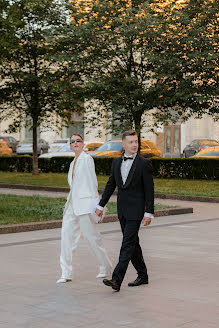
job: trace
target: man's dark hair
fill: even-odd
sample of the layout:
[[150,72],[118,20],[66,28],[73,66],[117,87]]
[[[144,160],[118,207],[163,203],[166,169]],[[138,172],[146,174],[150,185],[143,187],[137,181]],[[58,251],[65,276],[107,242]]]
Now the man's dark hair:
[[77,136],[81,138],[83,141],[83,137],[80,135],[81,134],[75,133],[71,135],[70,139],[70,141],[73,136]]
[[122,140],[123,140],[128,136],[138,136],[137,132],[134,130],[127,130],[129,131],[125,131],[122,136]]

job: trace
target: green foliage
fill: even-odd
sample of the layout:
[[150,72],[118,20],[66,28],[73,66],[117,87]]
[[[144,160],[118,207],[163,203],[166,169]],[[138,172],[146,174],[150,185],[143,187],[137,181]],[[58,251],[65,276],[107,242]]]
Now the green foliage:
[[[1,215],[0,220],[0,225],[9,224],[13,224],[33,222],[39,222],[53,220],[61,220],[63,215],[63,211],[66,200],[65,198],[53,198],[37,196],[28,196],[6,195],[0,195],[0,211]],[[116,203],[109,202],[107,205],[107,210],[106,215],[117,214],[117,208]],[[155,210],[164,208],[168,208],[171,206],[159,205],[155,205]],[[10,204],[10,206],[7,205]]]
[[11,49],[13,49],[13,44],[15,41],[14,31],[14,27],[12,26],[11,25],[7,18],[8,16],[8,12],[10,7],[9,2],[8,0],[1,0],[0,5],[0,65],[4,57],[8,55]]
[[[14,156],[10,157],[2,156],[0,159],[0,171],[21,172],[32,172],[32,156]],[[39,171],[43,173],[51,172],[58,173],[67,173],[69,169],[70,162],[74,159],[71,157],[54,157],[50,159],[44,158],[39,158]],[[110,172],[112,163],[112,158],[95,158],[95,165],[97,174],[107,175]]]
[[158,11],[156,9],[156,5],[151,6],[151,14],[153,18],[150,31],[153,48],[153,54],[151,58],[157,83],[157,106],[159,110],[156,114],[157,119],[167,122],[171,120],[175,123],[179,118],[185,120],[191,117],[201,118],[205,113],[210,115],[215,119],[219,118],[217,77],[218,39],[217,33],[218,29],[217,15],[218,9],[218,2],[214,0],[199,1],[189,0],[177,6],[175,1]]
[[204,159],[198,158],[200,159],[190,158],[182,159],[177,158],[171,159],[161,159],[153,158],[152,160],[154,176],[158,178],[171,178],[179,179],[177,178],[186,179],[204,179],[208,180],[210,179],[215,180],[219,180],[219,159]]
[[[0,195],[0,210],[1,214],[0,225],[5,224],[10,224],[30,222],[35,222],[51,220],[57,220],[62,218],[63,210],[66,199],[64,198],[55,198],[51,199],[47,197],[33,196],[28,196],[4,195]],[[7,205],[10,204],[10,206]]]
[[44,173],[48,172],[61,173],[67,173],[69,169],[70,164],[72,161],[73,160],[72,157],[54,157],[50,159],[42,158],[39,159],[39,168],[40,172],[44,172]]
[[[20,172],[12,171],[14,172],[4,171],[0,171],[0,179],[1,183],[14,184],[29,185],[44,186],[61,187],[68,188],[69,186],[67,180],[67,173],[41,173],[38,175],[33,175],[32,173],[28,172]],[[104,182],[101,181],[102,184],[106,182],[106,176]]]
[[[33,128],[33,170],[37,173],[36,145],[37,141],[37,126],[51,127],[54,123],[59,126],[70,120],[73,111],[81,111],[86,98],[92,109],[85,118],[98,132],[98,127],[105,124],[107,129],[115,134],[125,129],[134,128],[140,133],[142,125],[153,128],[153,120],[147,118],[143,121],[142,116],[156,108],[155,119],[166,123],[170,121],[185,120],[194,114],[199,117],[206,113],[218,118],[216,74],[216,61],[218,41],[216,20],[217,8],[217,0],[189,0],[179,6],[177,1],[132,1],[132,6],[126,1],[93,1],[90,10],[80,11],[80,6],[65,0],[58,1],[52,0],[2,0],[0,7],[0,76],[3,82],[0,86],[0,111],[1,119],[14,119],[9,131],[18,130],[25,118],[30,118],[29,126]],[[63,119],[57,121],[57,115]],[[93,100],[97,101],[94,107]]]
[[209,180],[200,179],[198,180],[190,179],[174,178],[170,179],[160,178],[156,178],[154,179],[155,187],[155,193],[170,194],[186,195],[197,196],[215,197],[219,197],[219,190],[218,186],[219,182],[218,180],[213,180],[207,179]]
[[[5,157],[6,156],[1,157],[0,166],[0,170],[2,171],[19,172],[31,172],[32,170],[32,157],[30,156],[25,156],[21,155],[23,156],[19,156]],[[64,173],[68,172],[70,163],[71,163],[72,159],[72,157],[54,157],[50,159],[42,158],[39,159],[39,171],[44,173],[49,172]]]
[[[114,2],[106,1],[94,1],[86,11],[79,5],[74,7],[72,11],[74,32],[89,30],[91,36],[89,50],[86,54],[86,61],[88,69],[84,69],[87,97],[91,102],[91,107],[95,114],[88,117],[88,123],[92,120],[92,126],[97,128],[101,116],[101,124],[105,124],[107,129],[115,134],[120,133],[122,129],[135,128],[139,133],[143,125],[153,129],[153,123],[150,119],[142,120],[143,114],[149,113],[151,109],[156,109],[154,117],[155,123],[185,120],[194,115],[198,118],[207,113],[217,119],[219,111],[217,105],[216,91],[217,49],[217,1],[213,0],[201,1],[188,0],[183,3],[178,1],[125,1],[119,0]],[[97,103],[94,110],[92,99],[96,99]]]
[[[95,2],[89,13],[83,12],[79,14],[76,7],[73,13],[76,34],[80,29],[87,29],[91,31],[91,45],[86,60],[89,66],[90,71],[86,78],[87,99],[91,101],[95,99],[98,105],[95,108],[93,115],[89,115],[88,122],[92,121],[93,126],[98,126],[101,117],[106,129],[110,132],[117,133],[121,133],[121,127],[123,130],[135,128],[140,135],[142,124],[142,114],[152,109],[156,104],[156,89],[151,81],[153,76],[153,70],[150,59],[151,53],[151,46],[146,33],[142,36],[141,29],[142,20],[135,15],[139,10],[134,7],[128,7],[126,1],[117,1],[112,7],[112,3],[108,1],[103,1],[99,2]],[[84,20],[87,24],[80,24]],[[93,102],[90,103],[93,111]],[[146,123],[150,126],[149,122]]]
[[[72,45],[70,51],[65,51],[63,56],[64,45],[62,42],[62,37],[65,33],[72,34],[70,27],[70,22],[69,2],[64,0],[60,1],[50,0],[11,0],[5,2],[5,6],[0,6],[1,48],[0,77],[3,82],[0,86],[0,110],[1,120],[6,120],[10,118],[11,123],[7,132],[13,132],[21,128],[22,124],[26,121],[26,125],[33,130],[33,171],[37,174],[37,127],[51,128],[51,126],[59,127],[64,125],[67,121],[71,121],[72,113],[73,112],[82,110],[80,104],[84,99],[78,95],[80,86],[74,82],[78,80],[74,64],[78,47],[75,38],[71,36]],[[69,62],[72,66],[69,70]]]
[[[154,177],[159,178],[178,179],[176,178],[187,179],[202,179],[206,180],[210,179],[215,180],[219,180],[219,159],[198,159],[188,158],[184,159],[178,158],[169,159],[161,158],[151,158]],[[31,172],[32,169],[30,156],[15,156],[13,157],[0,157],[0,171],[21,172]],[[58,173],[67,173],[73,157],[55,157],[50,159],[40,158],[39,161],[39,171],[45,173],[49,172]],[[94,158],[96,171],[97,175],[109,175],[111,171],[111,167],[113,158],[97,158]]]
[[31,172],[32,170],[32,157],[30,156],[15,156],[9,157],[4,156],[0,157],[0,171],[19,172]]

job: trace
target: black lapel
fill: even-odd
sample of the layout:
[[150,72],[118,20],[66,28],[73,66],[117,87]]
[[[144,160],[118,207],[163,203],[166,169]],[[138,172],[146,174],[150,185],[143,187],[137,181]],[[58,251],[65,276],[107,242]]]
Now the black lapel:
[[121,166],[123,158],[124,157],[120,157],[118,161],[118,173],[119,177],[120,185],[123,186],[123,182],[121,174]]
[[132,179],[136,168],[137,162],[139,158],[139,155],[137,154],[132,165],[127,178],[125,184],[124,183],[123,188],[127,188],[127,187],[130,183]]

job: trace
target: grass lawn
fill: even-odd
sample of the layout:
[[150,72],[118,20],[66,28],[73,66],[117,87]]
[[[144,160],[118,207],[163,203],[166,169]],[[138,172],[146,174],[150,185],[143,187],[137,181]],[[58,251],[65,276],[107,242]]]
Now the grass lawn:
[[[154,179],[155,185],[155,193],[178,194],[200,196],[204,196],[219,197],[219,181],[195,180],[173,179]],[[3,172],[0,172],[0,182],[5,183],[25,184],[47,186],[68,187],[67,180],[67,174],[61,173],[42,173],[37,176],[34,176],[30,173]],[[98,176],[99,189],[103,189],[108,179],[108,176]]]
[[200,196],[215,197],[219,197],[219,181],[211,180],[197,180],[175,179],[154,179],[155,185],[155,192],[159,193],[170,194],[179,194],[183,195]]
[[[0,225],[22,223],[31,222],[35,222],[53,220],[58,220],[62,219],[63,210],[66,200],[65,198],[52,198],[37,196],[28,196],[6,195],[0,195]],[[117,214],[116,203],[110,202],[107,206],[107,210],[106,214]],[[163,208],[167,208],[172,206],[156,205],[155,208],[157,210]]]

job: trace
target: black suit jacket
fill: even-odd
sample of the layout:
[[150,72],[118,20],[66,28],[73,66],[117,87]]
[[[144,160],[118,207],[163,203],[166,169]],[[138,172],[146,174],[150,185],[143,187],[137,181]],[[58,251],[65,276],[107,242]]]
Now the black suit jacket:
[[114,159],[112,165],[111,174],[107,183],[101,199],[99,203],[100,206],[104,207],[113,193],[117,185],[118,190],[117,203],[118,216],[120,219],[123,215],[127,220],[142,220],[145,211],[149,213],[154,213],[154,186],[152,172],[152,168],[151,161],[139,155],[137,155],[132,165],[128,176],[124,185],[123,183],[121,173],[121,169],[122,157]]

